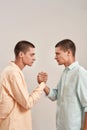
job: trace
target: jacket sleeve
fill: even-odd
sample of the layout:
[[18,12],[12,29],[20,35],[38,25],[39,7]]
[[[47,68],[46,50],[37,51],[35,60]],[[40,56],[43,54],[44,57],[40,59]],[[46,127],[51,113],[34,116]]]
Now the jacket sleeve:
[[5,90],[6,88],[8,92],[9,91],[10,94],[14,100],[24,108],[27,109],[31,108],[38,100],[40,97],[40,96],[42,93],[45,86],[45,83],[43,82],[40,84],[38,86],[35,90],[34,88],[34,91],[29,95],[27,87],[23,81],[23,78],[22,80],[21,75],[17,74],[12,74],[10,78],[10,80],[9,78],[6,82],[6,86],[4,83]]
[[0,84],[0,123],[10,114],[14,106],[14,101],[11,97],[11,95],[10,97],[7,91],[5,91],[5,90],[1,84],[1,81]]

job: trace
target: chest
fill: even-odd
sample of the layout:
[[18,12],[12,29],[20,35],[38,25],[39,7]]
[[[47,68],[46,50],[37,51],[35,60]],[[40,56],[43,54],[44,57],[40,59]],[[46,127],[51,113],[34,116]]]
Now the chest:
[[74,98],[72,97],[76,95],[77,87],[78,78],[78,74],[75,70],[74,72],[70,72],[64,73],[60,81],[58,88],[58,94],[60,98],[61,96],[65,98],[66,97],[70,97]]

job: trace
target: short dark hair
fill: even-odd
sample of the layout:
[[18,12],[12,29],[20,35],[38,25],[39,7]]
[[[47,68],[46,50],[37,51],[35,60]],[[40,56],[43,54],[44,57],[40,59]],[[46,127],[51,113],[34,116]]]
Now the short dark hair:
[[35,48],[35,47],[32,43],[28,41],[22,40],[23,41],[19,41],[15,46],[14,51],[16,57],[17,57],[20,51],[24,52],[25,54],[26,52],[29,48],[30,47]]
[[72,52],[73,56],[75,56],[76,48],[76,47],[73,41],[69,39],[65,39],[61,41],[56,44],[55,47],[60,47],[65,51],[67,51],[69,48]]

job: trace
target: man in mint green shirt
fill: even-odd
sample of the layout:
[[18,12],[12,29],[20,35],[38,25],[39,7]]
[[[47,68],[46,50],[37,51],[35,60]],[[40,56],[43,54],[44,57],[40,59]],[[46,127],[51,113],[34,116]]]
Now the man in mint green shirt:
[[[66,39],[63,40],[56,44],[55,49],[55,58],[59,65],[64,65],[65,67],[65,68],[56,89],[49,90],[51,89],[47,87],[46,86],[44,90],[45,92],[52,101],[58,100],[57,101],[57,109],[56,120],[57,130],[87,130],[87,71],[82,67],[75,61],[75,55],[76,49],[75,45],[72,40]],[[40,82],[40,80],[44,80],[44,77],[47,76],[43,74],[45,73],[39,73],[38,81]]]

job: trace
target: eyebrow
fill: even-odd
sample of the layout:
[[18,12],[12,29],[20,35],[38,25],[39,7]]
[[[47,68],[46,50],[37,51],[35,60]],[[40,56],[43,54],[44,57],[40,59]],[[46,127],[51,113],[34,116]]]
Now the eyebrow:
[[55,52],[55,54],[59,54],[59,52]]
[[35,53],[30,54],[33,55],[35,55]]

